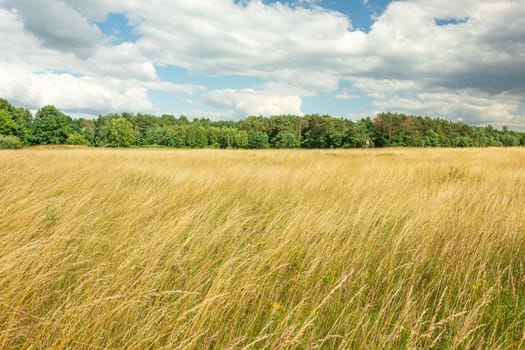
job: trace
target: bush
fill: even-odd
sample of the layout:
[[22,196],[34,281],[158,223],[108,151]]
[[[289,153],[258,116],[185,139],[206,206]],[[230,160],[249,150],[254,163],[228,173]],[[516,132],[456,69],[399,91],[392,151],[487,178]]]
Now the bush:
[[8,136],[0,135],[0,149],[18,149],[22,148],[22,144],[19,138],[15,136]]
[[82,145],[89,146],[90,144],[88,140],[82,135],[76,132],[69,135],[66,141],[66,144],[71,145]]

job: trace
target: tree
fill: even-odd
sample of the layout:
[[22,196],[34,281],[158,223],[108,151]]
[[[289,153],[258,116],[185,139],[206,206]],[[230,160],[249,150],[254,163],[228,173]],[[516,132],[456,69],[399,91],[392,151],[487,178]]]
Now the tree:
[[94,145],[95,139],[95,126],[94,121],[81,118],[79,121],[80,127],[80,134],[88,141],[89,145]]
[[525,133],[521,133],[520,138],[520,146],[525,146]]
[[122,117],[121,117],[110,120],[108,127],[108,136],[109,146],[114,147],[128,147],[132,145],[135,139],[135,134],[132,123]]
[[371,144],[366,124],[362,121],[358,121],[351,124],[348,129],[346,135],[344,147],[356,148],[360,148],[372,145]]
[[466,136],[460,136],[455,139],[455,146],[458,147],[472,147],[473,145],[473,141],[470,137]]
[[30,138],[30,142],[33,144],[64,144],[72,130],[72,119],[58,110],[55,106],[50,105],[42,108],[37,112],[32,127]]
[[193,124],[186,127],[186,135],[185,146],[192,148],[201,148],[206,147],[208,143],[208,139],[206,129],[203,127]]
[[236,132],[235,131],[234,143],[234,147],[239,148],[247,148],[248,144],[248,132],[247,132],[243,130],[239,130],[235,128]]
[[513,133],[514,132],[510,132],[506,131],[501,137],[501,142],[503,145],[504,146],[519,146],[520,144],[520,139],[518,135]]
[[[31,130],[32,120],[33,118],[30,112],[26,109],[12,106],[7,100],[0,98],[0,121],[0,134],[9,135],[16,135],[23,144],[28,144],[28,140]],[[14,127],[11,121],[15,123]],[[16,132],[12,130],[16,128]]]
[[118,147],[158,145],[167,147],[196,148],[206,147],[221,148],[292,148],[296,147],[313,148],[368,147],[452,147],[525,146],[525,133],[511,130],[506,126],[499,130],[489,125],[484,127],[473,126],[440,118],[435,119],[398,113],[380,113],[373,119],[369,117],[357,121],[318,114],[302,116],[291,115],[263,116],[251,116],[239,121],[227,120],[214,121],[206,118],[196,118],[191,121],[185,116],[176,118],[172,115],[157,116],[146,114],[108,114],[92,120],[82,118],[73,120],[53,106],[46,106],[39,110],[34,120],[30,112],[26,109],[12,106],[7,100],[0,98],[0,135],[17,136],[22,145],[33,144],[87,144],[105,147],[109,146]]
[[32,114],[27,109],[21,108],[14,108],[11,114],[12,118],[17,125],[17,135],[23,144],[28,144],[33,120]]
[[207,132],[208,145],[213,148],[220,148],[221,130],[220,128],[211,126],[211,127],[206,128]]
[[16,123],[12,118],[9,112],[5,110],[0,110],[0,135],[5,135],[3,136],[12,135],[17,135],[18,128]]
[[250,116],[245,119],[238,122],[239,129],[244,130],[248,132],[263,132],[268,135],[270,128],[269,123],[269,119],[261,116]]
[[301,143],[301,146],[307,148],[324,148],[328,147],[327,136],[326,124],[324,118],[317,114],[305,116],[305,126],[303,135]]
[[284,132],[280,132],[272,139],[272,143],[273,147],[278,148],[295,148],[297,143],[296,133],[292,132],[282,131]]
[[269,144],[268,135],[265,133],[260,131],[258,132],[248,132],[248,141],[247,146],[248,148],[261,149],[265,149],[269,148]]

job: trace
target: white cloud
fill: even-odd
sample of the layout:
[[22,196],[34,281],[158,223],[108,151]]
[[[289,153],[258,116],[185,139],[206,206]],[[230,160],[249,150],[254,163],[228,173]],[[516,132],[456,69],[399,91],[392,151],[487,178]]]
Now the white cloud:
[[[0,63],[8,77],[2,77],[0,91],[5,96],[18,96],[32,106],[44,100],[78,109],[94,104],[102,112],[124,105],[123,110],[152,106],[146,91],[155,89],[188,94],[202,93],[206,87],[162,82],[154,66],[167,64],[185,68],[194,73],[216,76],[233,75],[259,78],[266,82],[248,89],[217,89],[204,94],[204,99],[214,107],[240,115],[247,114],[302,113],[301,97],[334,91],[335,98],[348,99],[363,94],[373,99],[374,107],[415,113],[436,114],[452,118],[459,116],[473,123],[498,122],[518,123],[524,120],[519,111],[524,108],[525,84],[525,7],[522,0],[409,0],[392,2],[376,20],[369,33],[353,30],[350,20],[343,14],[321,8],[318,1],[298,0],[292,6],[261,1],[203,0],[159,0],[154,2],[86,0],[0,0]],[[92,21],[103,20],[109,11],[126,14],[140,37],[136,42],[111,45]],[[340,80],[348,81],[352,87],[336,93]],[[70,71],[83,76],[52,74],[53,70]],[[33,84],[24,97],[23,85],[20,81]],[[451,20],[449,25],[437,26],[436,19]],[[55,83],[45,85],[46,91],[36,91],[44,88],[43,77]],[[66,81],[72,88],[60,88]]]
[[76,64],[84,72],[88,72],[93,75],[108,76],[121,79],[138,79],[144,81],[153,81],[158,80],[157,74],[153,62],[144,56],[138,47],[133,43],[124,43],[117,45],[101,46],[95,50],[91,57],[85,61]]
[[118,112],[127,111],[135,112],[152,110],[153,106],[148,98],[146,89],[136,82],[132,81],[123,81],[109,78],[105,79],[92,79],[88,77],[76,77],[69,74],[54,74],[50,72],[32,73],[11,64],[0,66],[0,95],[15,103],[32,108],[36,108],[50,104],[56,105],[65,110],[75,110],[98,111],[102,110]]
[[360,78],[353,78],[352,81],[353,89],[359,92],[363,92],[375,99],[381,99],[404,92],[413,93],[424,89],[424,81],[390,79],[368,78]]
[[23,20],[24,27],[40,39],[45,46],[56,49],[70,51],[82,57],[87,57],[96,46],[103,35],[96,25],[90,23],[88,19],[62,1],[50,0],[6,0],[6,5],[16,10],[20,15]]
[[59,50],[48,46],[35,34],[25,29],[20,12],[13,10],[0,9],[0,73],[0,96],[8,99],[12,102],[31,108],[37,108],[47,104],[54,104],[67,111],[86,111],[94,114],[125,111],[140,112],[154,111],[154,107],[149,99],[148,90],[158,90],[189,94],[203,90],[203,86],[195,86],[188,84],[179,84],[161,81],[158,76],[152,62],[141,53],[133,43],[125,43],[118,45],[104,45],[102,40],[93,48],[88,58],[79,57],[71,52]]
[[134,14],[137,25],[137,30],[142,36],[137,45],[160,63],[181,66],[193,72],[214,75],[224,75],[231,74],[262,77],[273,80],[277,79],[316,91],[320,89],[333,89],[337,87],[337,78],[333,73],[332,65],[339,60],[346,65],[346,59],[359,52],[364,48],[365,34],[357,31],[353,32],[349,31],[351,24],[347,17],[339,13],[323,9],[317,6],[311,8],[291,7],[280,3],[266,4],[259,1],[251,1],[242,6],[227,0],[218,0],[210,3],[179,1],[160,2],[156,8],[145,3],[136,3],[130,6],[129,11]]
[[230,89],[225,89],[221,90],[214,90],[203,95],[208,102],[221,107],[229,111],[237,117],[244,117],[250,115],[262,115],[266,116],[287,114],[300,115],[304,114],[301,109],[302,105],[302,99],[298,96],[288,96],[269,91],[258,91],[251,89],[242,89],[238,90]]
[[91,20],[103,21],[109,12],[121,12],[125,8],[125,4],[130,0],[66,0],[67,4],[76,11],[82,14]]
[[151,90],[155,90],[169,92],[189,94],[193,94],[194,92],[201,91],[199,92],[206,91],[206,87],[198,85],[182,84],[178,84],[162,81],[156,81],[152,82],[147,82],[142,85],[147,88]]
[[[519,87],[523,88],[522,78],[525,73],[525,52],[524,48],[525,28],[525,6],[520,6],[519,1],[494,1],[488,2],[472,1],[456,2],[461,4],[461,9],[449,1],[426,1],[393,2],[374,25],[367,39],[368,48],[367,53],[377,57],[376,66],[368,72],[367,78],[426,80],[433,86],[441,86],[455,88],[472,88],[493,89],[495,93]],[[435,18],[467,18],[467,22],[456,25],[438,26],[435,22]]]
[[352,100],[359,99],[361,96],[357,94],[347,93],[349,92],[342,92],[344,93],[337,94],[335,97],[335,98],[345,100]]
[[[416,0],[392,3],[377,20],[367,38],[367,54],[373,63],[365,73],[348,72],[354,91],[365,93],[374,100],[373,104],[377,109],[444,117],[452,119],[460,118],[471,123],[524,126],[525,118],[519,111],[525,104],[525,6],[518,1],[468,1]],[[435,19],[451,19],[450,25],[438,26]]]
[[415,93],[407,97],[391,96],[385,99],[376,101],[375,106],[378,110],[387,111],[396,111],[438,117],[446,116],[453,120],[462,120],[467,123],[484,124],[490,124],[498,126],[524,126],[525,119],[519,115],[519,106],[524,104],[525,97],[503,93],[496,95],[491,95],[474,89],[456,90],[455,91],[440,89],[438,90],[429,92]]

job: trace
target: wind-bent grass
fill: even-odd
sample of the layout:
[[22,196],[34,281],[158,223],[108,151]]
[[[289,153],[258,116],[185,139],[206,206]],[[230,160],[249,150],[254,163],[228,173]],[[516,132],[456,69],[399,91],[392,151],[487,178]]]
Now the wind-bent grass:
[[0,152],[0,348],[68,348],[91,349],[173,348],[194,349],[218,348],[463,349],[525,349],[525,149],[340,150],[336,151],[103,150],[87,149],[74,150],[28,149]]

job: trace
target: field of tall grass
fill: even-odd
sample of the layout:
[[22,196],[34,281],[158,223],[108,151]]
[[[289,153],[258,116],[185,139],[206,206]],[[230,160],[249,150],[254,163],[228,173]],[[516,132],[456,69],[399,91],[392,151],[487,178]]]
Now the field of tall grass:
[[0,349],[261,349],[525,349],[525,149],[467,149],[297,150],[278,151],[51,149],[44,148],[0,152]]

